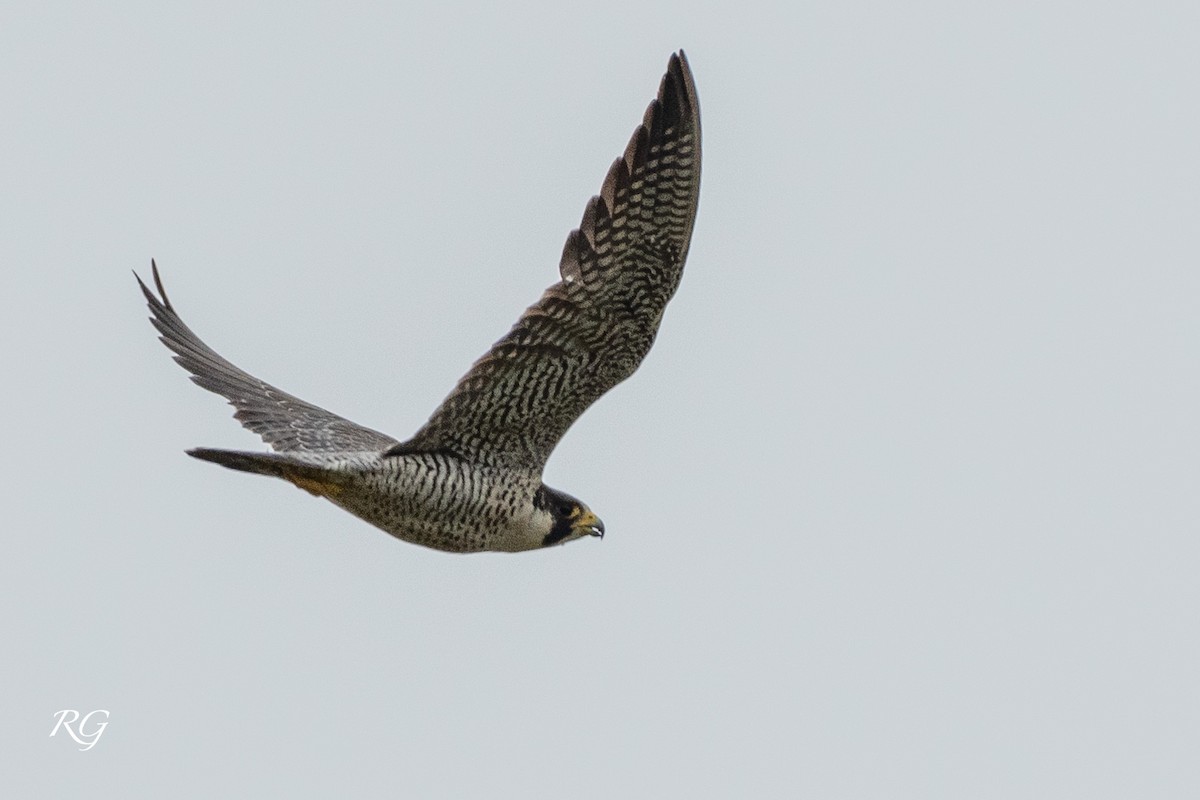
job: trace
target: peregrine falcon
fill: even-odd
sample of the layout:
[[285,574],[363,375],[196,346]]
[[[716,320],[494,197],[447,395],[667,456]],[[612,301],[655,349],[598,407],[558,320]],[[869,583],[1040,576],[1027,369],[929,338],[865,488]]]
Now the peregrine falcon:
[[568,428],[598,398],[635,371],[651,347],[666,305],[678,287],[688,251],[698,202],[701,155],[699,107],[693,79],[683,51],[672,55],[658,91],[620,158],[610,167],[600,192],[588,202],[580,226],[568,235],[559,266],[560,278],[466,374],[420,430],[405,442],[352,422],[280,390],[233,365],[202,342],[182,320],[166,295],[156,264],[151,264],[156,293],[137,277],[161,339],[199,386],[227,398],[242,425],[262,437],[274,453],[198,448],[188,454],[232,469],[282,478],[401,539],[447,552],[524,551],[605,534],[602,522],[584,503],[541,482],[544,463]]

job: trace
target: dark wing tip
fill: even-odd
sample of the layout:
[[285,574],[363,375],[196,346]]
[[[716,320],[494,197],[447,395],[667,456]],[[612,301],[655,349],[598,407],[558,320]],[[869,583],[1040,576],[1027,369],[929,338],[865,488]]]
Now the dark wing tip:
[[698,128],[699,116],[699,104],[693,76],[685,52],[681,49],[676,53],[671,55],[668,66],[667,75],[677,84],[678,98],[682,115],[690,117]]
[[643,125],[649,131],[652,141],[660,138],[664,130],[674,128],[682,124],[687,124],[699,130],[699,107],[693,77],[684,53],[681,49],[670,57],[667,69],[662,78],[656,100],[650,104],[645,113]]
[[165,291],[156,263],[155,259],[152,258],[151,262],[152,268],[152,275],[155,285],[164,305],[169,309],[173,309],[172,305]]
[[157,296],[152,292],[135,270],[133,273],[138,283],[152,310],[157,316],[159,307],[171,312],[175,311],[165,291],[155,260],[152,258],[151,262],[153,282],[157,291]]
[[579,228],[571,232],[566,241],[559,265],[560,276],[568,280],[584,280],[588,278],[589,264],[595,257],[597,225],[608,222],[617,204],[616,198],[620,190],[630,188],[632,175],[651,158],[651,146],[673,136],[686,135],[689,129],[693,137],[697,166],[699,150],[699,108],[693,77],[685,54],[682,49],[671,55],[656,96],[648,105],[644,113],[642,123],[635,128],[622,156],[614,162],[605,178],[600,194],[589,201]]

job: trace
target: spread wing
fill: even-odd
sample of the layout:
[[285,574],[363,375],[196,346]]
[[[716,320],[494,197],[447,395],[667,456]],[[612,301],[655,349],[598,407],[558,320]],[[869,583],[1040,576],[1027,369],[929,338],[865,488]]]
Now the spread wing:
[[701,163],[699,106],[690,70],[682,51],[671,58],[656,99],[652,101],[622,156],[613,163],[599,195],[588,202],[580,227],[568,236],[560,264],[561,281],[550,288],[462,379],[422,429],[411,440],[390,450],[392,454],[443,449],[478,463],[539,470],[565,431],[595,400],[635,371],[652,345],[666,305],[678,286],[688,251],[697,206]]
[[282,391],[236,367],[202,342],[179,317],[166,295],[156,266],[152,261],[152,270],[157,296],[137,277],[152,313],[151,322],[160,333],[162,342],[176,354],[175,360],[191,373],[193,382],[208,390],[223,396],[236,408],[235,418],[245,427],[257,434],[277,452],[302,451],[317,453],[345,451],[380,451],[397,444],[396,439],[352,422]]

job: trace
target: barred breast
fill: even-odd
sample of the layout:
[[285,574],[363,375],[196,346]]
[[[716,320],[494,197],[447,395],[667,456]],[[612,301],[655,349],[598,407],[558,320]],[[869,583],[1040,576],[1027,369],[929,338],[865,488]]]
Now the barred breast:
[[540,546],[545,530],[538,527],[532,498],[542,482],[536,474],[517,476],[510,470],[481,467],[438,452],[382,457],[375,453],[365,453],[332,467],[340,475],[339,490],[325,494],[336,505],[396,537],[409,542],[449,552],[473,552],[485,550],[525,550]]

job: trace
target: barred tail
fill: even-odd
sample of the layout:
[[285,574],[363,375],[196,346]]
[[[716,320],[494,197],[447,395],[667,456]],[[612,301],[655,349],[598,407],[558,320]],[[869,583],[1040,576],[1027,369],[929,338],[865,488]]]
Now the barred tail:
[[298,461],[293,457],[285,454],[239,451],[208,448],[197,448],[186,451],[190,456],[236,470],[282,478],[316,496],[335,497],[345,488],[336,474],[327,469]]

